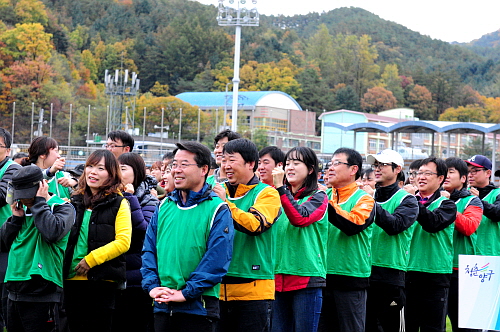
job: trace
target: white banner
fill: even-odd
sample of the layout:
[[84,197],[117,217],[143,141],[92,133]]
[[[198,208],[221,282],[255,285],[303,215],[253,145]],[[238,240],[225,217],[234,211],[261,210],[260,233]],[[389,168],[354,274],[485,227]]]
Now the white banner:
[[467,328],[491,330],[500,330],[500,257],[496,256],[459,255],[459,319],[458,323],[460,328]]

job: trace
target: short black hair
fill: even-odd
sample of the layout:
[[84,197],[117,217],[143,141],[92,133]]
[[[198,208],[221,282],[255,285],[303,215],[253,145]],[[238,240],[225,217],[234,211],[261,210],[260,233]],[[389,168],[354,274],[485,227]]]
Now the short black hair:
[[12,157],[12,161],[13,160],[20,158],[27,158],[28,156],[28,154],[24,152],[19,152],[13,155],[15,156]]
[[107,137],[113,141],[115,141],[119,138],[121,140],[124,146],[126,146],[130,147],[130,151],[128,152],[132,152],[134,145],[134,140],[132,136],[126,132],[124,131],[119,130],[117,131],[113,131],[109,132]]
[[10,132],[5,129],[0,127],[0,137],[2,137],[4,142],[4,144],[6,148],[10,148],[12,143],[12,136]]
[[169,160],[173,160],[174,156],[174,153],[172,152],[168,152],[164,154],[162,158],[162,160],[166,160],[165,159]]
[[363,169],[360,177],[362,178],[362,177],[366,175],[367,178],[375,171],[370,167]]
[[[307,167],[308,171],[312,171],[306,178],[303,185],[304,190],[301,195],[301,198],[312,194],[318,187],[318,183],[319,161],[315,152],[311,149],[307,147],[295,147],[288,151],[285,157],[285,165],[288,160],[298,160],[304,163]],[[285,184],[290,185],[285,176]]]
[[231,154],[235,153],[239,153],[242,157],[245,163],[254,162],[254,166],[253,171],[255,172],[258,167],[258,163],[259,157],[258,150],[255,144],[249,140],[244,138],[240,138],[238,139],[232,140],[225,144],[223,149],[223,153],[227,153]]
[[217,165],[215,158],[211,156],[211,160],[210,169],[218,169],[219,167],[219,165]]
[[423,159],[418,159],[411,162],[411,163],[409,167],[410,170],[418,170],[422,164]]
[[[176,143],[177,148],[173,152],[174,157],[178,150],[184,150],[194,154],[194,160],[199,168],[207,165],[209,171],[211,162],[211,151],[204,145],[200,143],[196,142],[192,142],[188,141],[189,142]],[[205,179],[208,177],[208,170],[206,174]]]
[[217,145],[218,141],[225,137],[229,138],[228,139],[228,142],[233,140],[241,138],[241,135],[238,133],[230,130],[230,129],[226,129],[224,130],[215,136],[214,141],[214,145]]
[[406,177],[403,170],[402,169],[400,173],[399,171],[397,178],[397,181],[402,181],[404,183],[406,181]]
[[359,167],[358,168],[355,178],[357,179],[360,178],[362,170],[362,164],[363,160],[361,155],[360,154],[360,153],[353,149],[342,147],[343,148],[339,148],[332,154],[334,155],[341,154],[345,154],[347,157],[347,164],[348,162],[351,166],[355,165]]
[[465,176],[466,180],[462,188],[466,187],[467,183],[468,175],[468,167],[467,163],[463,160],[457,157],[450,157],[445,160],[448,169],[453,167],[454,168],[459,172],[460,177]]
[[259,151],[259,158],[262,158],[264,155],[269,154],[276,164],[285,162],[285,155],[283,151],[276,146],[267,146]]
[[133,184],[135,191],[139,186],[146,178],[146,167],[145,163],[143,159],[140,155],[136,153],[132,153],[128,152],[123,154],[118,157],[118,161],[120,165],[126,165],[130,166],[133,170],[134,174],[134,179]]
[[448,167],[446,163],[443,159],[434,157],[435,156],[431,156],[422,160],[420,167],[426,165],[430,163],[434,163],[436,166],[436,172],[438,177],[442,175],[444,176],[443,180],[441,184],[441,186],[444,182],[447,176]]

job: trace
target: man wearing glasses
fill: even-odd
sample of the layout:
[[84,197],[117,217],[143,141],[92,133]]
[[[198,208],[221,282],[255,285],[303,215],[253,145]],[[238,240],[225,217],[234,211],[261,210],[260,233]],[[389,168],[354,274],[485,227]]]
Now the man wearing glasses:
[[372,166],[377,187],[374,197],[376,204],[376,215],[372,238],[372,267],[368,292],[367,309],[367,331],[377,331],[380,325],[385,332],[399,331],[402,323],[402,309],[405,305],[405,279],[409,256],[409,249],[414,228],[413,227],[419,211],[418,204],[415,196],[398,187],[398,183],[403,171],[404,163],[403,157],[396,151],[387,149],[375,154],[368,155],[366,159]]
[[423,160],[416,177],[416,184],[419,191],[417,195],[419,211],[410,247],[410,255],[406,280],[406,331],[411,332],[420,330],[425,331],[444,331],[445,327],[447,303],[452,270],[453,252],[453,232],[457,209],[456,204],[441,194],[441,186],[446,178],[448,169],[446,163],[441,159],[430,157]]
[[328,181],[332,186],[332,190],[329,194],[328,219],[332,225],[329,229],[327,251],[327,285],[323,292],[323,304],[318,331],[333,331],[352,332],[365,331],[367,289],[369,284],[369,278],[371,271],[371,239],[373,227],[369,227],[374,221],[375,214],[373,198],[363,190],[359,189],[356,180],[360,176],[362,168],[362,157],[357,151],[347,148],[340,148],[334,152],[328,172]]
[[108,134],[108,138],[106,143],[104,147],[114,154],[116,158],[123,154],[128,152],[132,152],[134,145],[134,140],[131,135],[124,131],[113,131]]
[[491,184],[492,165],[491,161],[486,157],[482,155],[476,155],[465,161],[468,165],[470,192],[481,199],[484,207],[482,220],[477,230],[477,240],[478,254],[495,256],[500,255],[500,226],[498,222],[500,221],[500,189],[496,188],[492,182]]

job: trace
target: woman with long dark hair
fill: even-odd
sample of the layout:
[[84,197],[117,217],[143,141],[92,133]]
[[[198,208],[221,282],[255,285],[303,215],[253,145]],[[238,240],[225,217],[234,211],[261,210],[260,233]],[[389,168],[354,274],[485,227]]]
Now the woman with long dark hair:
[[273,169],[273,181],[280,195],[283,211],[279,221],[275,226],[278,227],[276,261],[276,295],[273,310],[272,331],[317,331],[322,303],[322,289],[326,284],[326,250],[328,231],[327,211],[328,201],[326,193],[318,190],[318,183],[319,161],[314,151],[306,147],[297,147],[292,149],[286,154],[284,170],[280,168]]
[[[148,323],[152,323],[153,315],[151,300],[148,294],[143,291],[141,285],[142,277],[140,272],[141,264],[141,252],[147,227],[152,216],[159,202],[158,198],[151,194],[151,189],[155,189],[157,184],[156,179],[152,176],[146,175],[146,167],[143,159],[138,153],[124,153],[117,158],[119,163],[122,175],[122,182],[124,186],[123,196],[129,201],[131,210],[132,224],[132,239],[129,251],[125,254],[126,260],[126,268],[127,282],[126,289],[121,291],[118,297],[113,326],[113,331],[123,331],[127,330],[139,332],[147,330]],[[133,320],[128,318],[134,316]]]
[[97,150],[90,155],[86,162],[84,174],[80,177],[78,189],[72,197],[72,203],[76,210],[76,221],[71,231],[65,258],[65,271],[68,275],[64,285],[66,311],[67,311],[69,327],[72,332],[87,331],[111,331],[113,314],[117,289],[124,287],[126,278],[125,252],[129,249],[131,240],[131,215],[128,202],[121,193],[123,187],[119,165],[115,156],[109,150]]
[[72,192],[72,188],[77,185],[77,180],[73,178],[70,173],[62,171],[65,165],[65,158],[59,155],[59,149],[57,141],[50,137],[43,136],[33,139],[28,149],[28,157],[21,161],[21,166],[26,166],[31,164],[35,164],[42,169],[44,177],[48,182],[50,192],[61,198],[69,199]]

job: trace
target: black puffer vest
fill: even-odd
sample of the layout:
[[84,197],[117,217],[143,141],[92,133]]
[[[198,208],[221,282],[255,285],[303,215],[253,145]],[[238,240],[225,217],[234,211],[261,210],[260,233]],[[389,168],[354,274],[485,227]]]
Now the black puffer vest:
[[[106,200],[100,203],[93,208],[89,223],[88,236],[88,252],[103,246],[115,240],[115,220],[122,201],[124,197],[117,194],[107,196]],[[105,280],[111,280],[119,282],[125,281],[126,277],[126,269],[125,256],[121,255],[113,259],[90,269],[88,273],[88,279],[92,281]],[[76,210],[76,219],[71,231],[65,257],[65,265],[64,270],[67,275],[69,271],[75,248],[80,232],[83,220],[85,209],[82,195],[72,196],[72,203]]]

